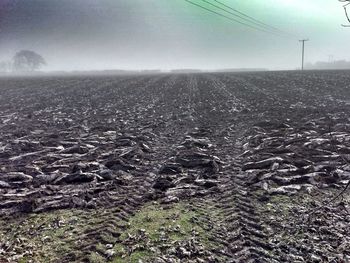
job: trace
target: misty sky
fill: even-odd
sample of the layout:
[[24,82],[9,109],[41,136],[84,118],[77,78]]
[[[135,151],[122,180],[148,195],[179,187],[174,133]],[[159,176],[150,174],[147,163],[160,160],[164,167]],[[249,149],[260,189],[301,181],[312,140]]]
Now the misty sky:
[[[335,59],[350,59],[349,45],[350,41],[350,28],[340,27],[346,20],[341,3],[336,0],[224,0],[221,1],[253,17],[288,33],[286,38],[271,33],[261,32],[239,24],[201,9],[183,0],[0,0],[0,60],[9,59],[17,51],[23,49],[33,50],[43,55],[48,63],[46,70],[133,69],[143,69],[200,68],[204,69],[261,67],[273,69],[294,69],[300,66],[301,46],[297,39],[310,38],[306,45],[306,62],[327,61],[332,54]],[[215,8],[199,0],[192,1],[214,10]],[[206,0],[214,3],[214,0]]]

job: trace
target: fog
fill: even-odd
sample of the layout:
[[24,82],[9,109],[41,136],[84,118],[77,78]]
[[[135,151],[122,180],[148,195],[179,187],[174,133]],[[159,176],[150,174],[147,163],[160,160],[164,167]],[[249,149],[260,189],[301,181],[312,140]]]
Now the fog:
[[[47,61],[46,71],[63,70],[145,69],[199,68],[201,69],[242,68],[294,69],[300,66],[301,46],[298,40],[302,38],[310,38],[306,45],[306,62],[327,61],[330,55],[335,59],[350,60],[348,45],[350,41],[350,29],[341,26],[346,20],[342,6],[337,0],[249,0],[223,0],[222,2],[256,19],[283,31],[283,36],[251,28],[215,14],[182,0],[4,0],[0,0],[0,60],[8,60],[19,50],[26,49],[35,51],[42,55]],[[191,0],[214,11],[215,8],[200,0]],[[229,13],[217,11],[231,17]]]

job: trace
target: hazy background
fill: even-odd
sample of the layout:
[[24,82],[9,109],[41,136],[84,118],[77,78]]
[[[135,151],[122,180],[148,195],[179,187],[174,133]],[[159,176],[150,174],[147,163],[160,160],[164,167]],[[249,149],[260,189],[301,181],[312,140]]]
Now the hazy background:
[[[203,69],[226,68],[249,68],[294,69],[300,66],[301,45],[298,41],[299,38],[310,38],[306,45],[306,62],[328,61],[330,54],[335,59],[350,59],[349,45],[350,41],[350,28],[344,28],[340,25],[346,22],[342,4],[335,0],[222,0],[224,3],[291,34],[289,37],[281,37],[251,29],[200,9],[182,0],[0,0],[0,60],[10,59],[16,51],[23,49],[33,50],[44,56],[48,63],[44,70],[137,69],[146,69],[199,68]],[[198,0],[192,0],[197,3],[206,4]]]

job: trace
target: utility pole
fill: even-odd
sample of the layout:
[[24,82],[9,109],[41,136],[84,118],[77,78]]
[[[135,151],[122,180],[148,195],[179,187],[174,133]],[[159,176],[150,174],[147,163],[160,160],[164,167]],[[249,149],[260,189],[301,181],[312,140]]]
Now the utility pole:
[[333,63],[334,61],[334,56],[332,55],[327,56],[329,57],[328,61],[329,63]]
[[304,68],[304,57],[305,43],[307,41],[309,41],[309,39],[301,39],[303,40],[299,40],[299,42],[302,42],[302,67],[301,69],[303,72]]

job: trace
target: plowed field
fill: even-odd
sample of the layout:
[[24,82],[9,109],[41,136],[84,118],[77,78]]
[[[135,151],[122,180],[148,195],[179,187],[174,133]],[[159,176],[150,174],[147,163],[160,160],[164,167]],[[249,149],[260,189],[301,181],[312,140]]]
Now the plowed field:
[[0,262],[265,262],[350,262],[350,189],[338,197],[350,179],[350,71],[319,72],[220,73],[128,76],[0,78]]

